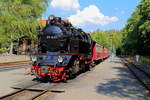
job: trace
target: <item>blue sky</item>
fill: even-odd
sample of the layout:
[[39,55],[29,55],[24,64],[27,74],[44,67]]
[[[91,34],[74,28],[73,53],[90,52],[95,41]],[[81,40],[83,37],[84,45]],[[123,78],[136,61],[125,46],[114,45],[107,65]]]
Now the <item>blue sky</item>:
[[139,4],[140,0],[51,0],[51,1],[48,8],[47,7],[47,11],[43,13],[42,18],[46,18],[51,14],[53,14],[60,17],[67,18],[77,27],[83,28],[86,31],[90,31],[98,29],[103,30],[115,29],[117,30],[122,29],[125,24],[127,20],[131,15],[134,10],[138,4]]

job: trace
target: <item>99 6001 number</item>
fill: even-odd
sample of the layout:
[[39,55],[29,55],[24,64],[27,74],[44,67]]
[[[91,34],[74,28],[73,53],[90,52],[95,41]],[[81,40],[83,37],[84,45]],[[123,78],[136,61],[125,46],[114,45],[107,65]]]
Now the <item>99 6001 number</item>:
[[56,39],[58,37],[54,36],[48,36],[45,38],[50,39]]

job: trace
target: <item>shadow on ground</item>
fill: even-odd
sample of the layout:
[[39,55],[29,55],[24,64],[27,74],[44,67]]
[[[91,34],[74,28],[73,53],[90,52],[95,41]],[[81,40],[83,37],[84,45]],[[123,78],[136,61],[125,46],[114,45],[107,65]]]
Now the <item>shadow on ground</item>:
[[[143,95],[142,90],[140,90],[142,86],[138,84],[140,83],[137,80],[131,79],[134,78],[130,73],[128,69],[125,67],[121,67],[115,66],[114,65],[113,70],[117,70],[119,72],[118,76],[120,77],[118,78],[110,79],[106,79],[106,83],[102,83],[97,86],[96,88],[96,92],[102,94],[107,95],[120,97],[125,98],[130,98],[136,100],[145,100],[145,96]],[[112,63],[120,63],[122,62],[115,61]]]

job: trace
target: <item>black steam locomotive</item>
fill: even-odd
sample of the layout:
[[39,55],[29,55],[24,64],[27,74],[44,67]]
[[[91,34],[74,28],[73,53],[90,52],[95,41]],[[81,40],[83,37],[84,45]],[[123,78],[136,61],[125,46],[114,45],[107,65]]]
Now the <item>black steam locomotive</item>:
[[71,78],[76,76],[77,74],[78,73],[84,70],[84,71],[91,68],[92,67],[95,60],[100,59],[102,53],[99,53],[95,50],[97,50],[97,46],[96,42],[93,41],[88,33],[86,33],[81,29],[77,29],[74,27],[72,25],[69,21],[65,21],[64,19],[51,15],[46,22],[46,26],[39,32],[38,39],[38,53],[31,69],[34,74],[41,79],[48,79],[54,81],[67,80],[67,78]]

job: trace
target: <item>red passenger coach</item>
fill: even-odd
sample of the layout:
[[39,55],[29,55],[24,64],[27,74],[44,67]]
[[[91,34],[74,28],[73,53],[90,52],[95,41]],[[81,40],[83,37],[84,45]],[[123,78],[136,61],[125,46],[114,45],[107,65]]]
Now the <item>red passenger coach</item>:
[[95,44],[93,48],[93,54],[92,61],[99,60],[103,60],[109,57],[110,55],[109,49],[108,48],[104,48],[104,47],[98,44]]

